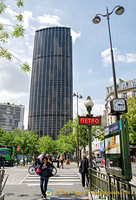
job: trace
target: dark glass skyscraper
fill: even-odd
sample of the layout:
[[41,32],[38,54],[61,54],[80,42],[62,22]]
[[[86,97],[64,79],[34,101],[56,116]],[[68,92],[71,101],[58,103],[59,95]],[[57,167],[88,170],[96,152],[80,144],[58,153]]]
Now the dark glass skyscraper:
[[70,32],[70,28],[64,27],[53,27],[37,30],[35,34],[34,50],[33,57],[32,73],[31,80],[30,97],[29,110],[28,129],[36,131],[42,136],[50,136],[54,139],[57,139],[58,132],[63,126],[68,121],[73,119],[73,106],[72,93],[73,89],[72,72],[72,40]]

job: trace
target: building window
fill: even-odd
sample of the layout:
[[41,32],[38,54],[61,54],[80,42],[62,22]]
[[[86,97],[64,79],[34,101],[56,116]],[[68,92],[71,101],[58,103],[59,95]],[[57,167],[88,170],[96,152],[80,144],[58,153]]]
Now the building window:
[[133,87],[136,87],[136,81],[133,81],[132,84]]
[[136,91],[133,91],[133,94],[136,98]]
[[128,85],[125,81],[125,84],[124,82],[122,86],[124,90],[125,89],[126,89]]
[[124,100],[125,99],[127,99],[127,93],[123,93]]

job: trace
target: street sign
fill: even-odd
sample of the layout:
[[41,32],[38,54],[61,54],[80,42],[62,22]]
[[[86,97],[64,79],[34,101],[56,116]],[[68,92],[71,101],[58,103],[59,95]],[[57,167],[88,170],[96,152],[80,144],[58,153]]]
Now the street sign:
[[101,125],[101,117],[87,117],[81,116],[83,117],[79,117],[79,124],[82,125]]
[[109,134],[111,134],[121,130],[121,125],[120,121],[117,122],[105,128],[104,133],[105,137],[106,136]]

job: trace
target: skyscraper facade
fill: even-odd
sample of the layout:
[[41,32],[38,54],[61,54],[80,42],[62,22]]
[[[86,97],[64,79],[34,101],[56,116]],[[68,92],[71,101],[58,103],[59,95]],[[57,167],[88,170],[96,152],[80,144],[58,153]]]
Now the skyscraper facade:
[[40,136],[50,136],[54,139],[57,139],[57,136],[60,130],[66,122],[73,119],[73,106],[72,93],[73,89],[72,70],[72,40],[70,30],[70,28],[66,27],[52,27],[48,28],[42,29],[36,31],[35,36],[34,47],[33,60],[31,82],[30,95],[29,110],[28,129],[30,129],[38,132]]

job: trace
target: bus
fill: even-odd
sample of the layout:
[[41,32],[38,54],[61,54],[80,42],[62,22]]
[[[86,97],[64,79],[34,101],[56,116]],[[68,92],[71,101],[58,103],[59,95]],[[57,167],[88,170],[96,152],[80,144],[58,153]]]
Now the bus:
[[8,166],[13,166],[15,157],[15,147],[8,145],[0,145],[0,157],[3,153],[3,156],[5,156],[5,165]]

